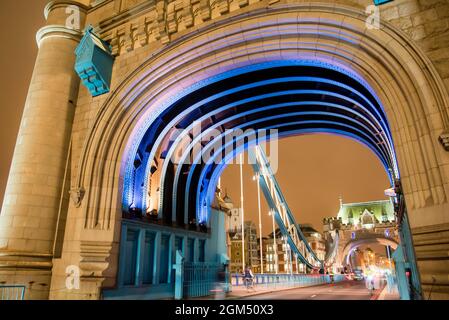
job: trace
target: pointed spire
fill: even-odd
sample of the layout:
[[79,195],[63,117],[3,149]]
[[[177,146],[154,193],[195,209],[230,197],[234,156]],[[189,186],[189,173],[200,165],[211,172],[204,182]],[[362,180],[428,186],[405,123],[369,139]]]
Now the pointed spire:
[[343,207],[343,199],[341,193],[339,197],[340,209]]

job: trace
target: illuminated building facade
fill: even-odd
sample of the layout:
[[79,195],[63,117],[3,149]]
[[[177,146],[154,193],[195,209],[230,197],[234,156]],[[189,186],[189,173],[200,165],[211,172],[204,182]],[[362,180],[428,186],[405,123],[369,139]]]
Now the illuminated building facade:
[[231,273],[243,272],[243,251],[245,255],[245,266],[251,266],[253,273],[260,273],[260,266],[259,243],[257,235],[257,231],[256,226],[253,221],[245,221],[244,238],[244,250],[242,250],[242,238],[241,227],[235,232],[231,230],[229,233],[231,241],[231,245],[230,268]]
[[[334,271],[339,272],[350,267],[351,255],[354,254],[359,247],[369,244],[377,244],[396,249],[399,242],[399,235],[394,213],[393,204],[388,200],[354,203],[350,203],[346,204],[341,201],[339,211],[336,218],[325,218],[323,221],[324,238],[329,241],[331,237],[335,237],[336,230],[338,230],[339,241],[335,259]],[[375,260],[371,261],[375,266]]]

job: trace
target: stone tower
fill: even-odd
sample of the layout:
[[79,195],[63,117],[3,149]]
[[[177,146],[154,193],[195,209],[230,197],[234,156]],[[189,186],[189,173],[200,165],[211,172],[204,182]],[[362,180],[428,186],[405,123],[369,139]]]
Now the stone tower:
[[[39,49],[19,132],[0,218],[0,282],[23,283],[30,287],[26,296],[31,299],[48,298],[51,280],[52,260],[58,247],[58,221],[64,220],[67,214],[69,178],[68,170],[72,129],[80,81],[73,68],[75,60],[74,51],[82,37],[81,33],[88,9],[87,1],[51,1],[45,9],[47,25],[38,31],[37,38]],[[67,25],[69,18],[68,12],[76,9],[79,14],[77,18],[78,29],[71,29]]]

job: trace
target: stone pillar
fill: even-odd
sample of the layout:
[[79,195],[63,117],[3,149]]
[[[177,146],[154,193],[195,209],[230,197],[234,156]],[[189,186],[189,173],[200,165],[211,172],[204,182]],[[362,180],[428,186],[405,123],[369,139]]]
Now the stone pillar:
[[49,293],[56,228],[61,209],[64,181],[76,101],[80,82],[74,70],[75,56],[74,51],[82,36],[81,30],[84,26],[87,10],[85,3],[89,0],[77,1],[50,1],[45,10],[47,25],[37,32],[39,50],[21,122],[0,217],[0,284],[26,285],[25,299],[47,299]]

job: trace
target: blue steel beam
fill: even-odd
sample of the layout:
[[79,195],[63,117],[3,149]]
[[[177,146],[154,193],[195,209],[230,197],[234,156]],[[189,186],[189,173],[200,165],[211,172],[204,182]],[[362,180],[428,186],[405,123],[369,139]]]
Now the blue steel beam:
[[[394,153],[392,146],[391,135],[387,124],[385,123],[384,118],[379,112],[378,107],[373,106],[369,99],[355,90],[351,90],[353,94],[360,97],[366,103],[369,105],[371,110],[366,109],[363,105],[358,105],[369,114],[371,119],[364,119],[367,123],[373,126],[374,130],[376,130],[374,125],[372,123],[377,121],[377,125],[382,128],[382,135],[385,134],[382,140],[384,141],[387,146],[388,151],[387,154],[389,154],[386,158],[393,159],[395,160]],[[166,126],[164,130],[170,130],[173,124],[180,120],[184,116],[198,108],[202,104],[214,101],[218,97],[210,98],[201,100],[201,102],[191,106],[181,115],[180,115]],[[320,81],[319,78],[309,77],[292,77],[288,78],[272,79],[263,82],[259,82],[258,85],[264,85],[272,83],[277,83],[280,81],[292,82],[293,81]],[[152,153],[150,155],[149,159],[152,159],[155,155],[159,146],[166,137],[163,133],[158,136],[158,140],[153,145]],[[147,166],[144,181],[145,185],[147,186],[149,174],[148,173],[150,165]],[[225,93],[221,92],[219,96],[223,97],[228,94],[235,93],[235,87]],[[328,79],[321,79],[321,82],[326,83],[331,83],[335,86],[339,83]],[[243,86],[243,90],[247,90],[258,86],[251,83],[251,85]],[[340,84],[340,88],[346,86],[346,89],[352,89],[344,84]],[[312,91],[317,94],[325,92],[317,90]],[[217,114],[218,110],[214,110],[212,114]],[[345,95],[339,98],[348,99]],[[125,191],[130,188],[125,186]],[[146,200],[142,200],[143,204],[145,204]],[[161,195],[161,199],[164,199],[163,195]],[[368,86],[367,90],[371,92]],[[148,165],[151,162],[147,160]],[[395,161],[391,161],[394,165]],[[175,177],[179,177],[178,173]],[[281,94],[278,92],[274,94]],[[259,109],[254,112],[260,111]],[[163,170],[164,173],[167,170]],[[358,102],[353,100],[353,102]]]
[[[299,126],[306,124],[314,124],[317,128],[314,130],[308,130],[308,133],[315,131],[320,133],[326,124],[338,124],[342,127],[342,133],[344,126],[352,131],[357,131],[359,135],[358,141],[361,142],[373,151],[379,158],[387,170],[391,165],[388,161],[388,156],[379,152],[376,147],[376,141],[373,141],[371,137],[366,134],[355,127],[335,122],[315,120],[288,122],[289,118],[293,117],[292,113],[287,114],[282,114],[275,117],[279,120],[279,124],[273,127],[262,129],[271,129],[275,128],[280,129],[287,126]],[[203,154],[210,154],[212,148],[215,153],[211,158],[211,162],[215,161],[217,156],[218,158],[231,144],[232,143],[225,144],[220,148],[214,148],[216,145],[216,141],[225,140],[224,136],[231,134],[228,132],[217,137],[203,148],[203,152],[193,159],[193,163],[190,168],[186,187],[185,202],[185,211],[188,212],[188,194],[193,190],[189,190],[192,179],[193,178],[194,170]],[[174,185],[176,190],[180,175],[181,175],[181,165],[179,165],[175,176]],[[173,203],[173,210],[176,210],[177,206],[177,198],[178,194],[174,194],[172,199]],[[252,122],[248,122],[247,125],[252,125],[266,121],[265,117]],[[295,116],[307,115],[307,112],[296,112]],[[236,129],[240,129],[245,130],[246,128],[241,126],[237,126]],[[301,130],[297,129],[296,134],[301,134]],[[246,136],[245,136],[238,140],[246,139]],[[181,163],[185,160],[187,158],[182,158]],[[189,146],[190,151],[193,146]],[[185,151],[187,155],[189,150]],[[341,114],[339,117],[344,118]],[[348,132],[345,136],[349,136]],[[348,121],[352,121],[350,118]],[[335,130],[334,133],[338,133]],[[200,179],[200,185],[202,180]]]
[[[370,143],[370,142],[360,137],[363,135],[357,135],[341,130],[339,131],[319,126],[319,123],[324,121],[317,121],[315,128],[303,129],[297,129],[286,132],[281,132],[279,136],[281,137],[309,133],[314,133],[325,132],[340,135],[351,138],[362,143],[372,150],[379,158],[388,174],[391,174],[388,169],[388,163],[384,162],[383,157],[378,152]],[[203,168],[202,169],[199,182],[196,186],[197,190],[192,190],[190,187],[190,181],[192,178],[191,176],[186,187],[185,195],[186,199],[190,193],[196,194],[197,219],[200,221],[204,221],[204,217],[201,213],[201,205],[205,197],[208,196],[210,202],[213,198],[214,191],[207,187],[207,194],[202,194],[201,189],[202,181],[206,181],[205,176],[211,165]],[[254,140],[252,140],[248,143],[244,143],[240,146],[238,145],[236,151],[226,155],[223,160],[223,163],[228,163],[229,160],[233,158],[238,154],[246,149],[251,142],[255,144]],[[302,123],[309,122],[307,123],[312,123],[315,121],[298,121],[296,122],[290,122],[266,128],[268,130],[285,126],[297,126]],[[220,151],[225,150],[232,143],[229,142],[216,152],[212,158],[213,162],[220,154]],[[242,140],[248,139],[248,135],[243,135],[237,138],[237,143]],[[186,200],[185,207],[186,213],[188,209],[188,204]],[[217,176],[212,182],[216,184]],[[190,177],[193,173],[193,170],[190,170]],[[204,152],[208,152],[207,145]],[[393,177],[389,176],[391,181]]]
[[[306,116],[309,115],[316,115],[318,119],[323,116],[333,116],[337,118],[340,118],[361,126],[368,131],[371,131],[366,126],[353,120],[352,118],[329,112],[319,112],[305,111],[301,112],[283,114],[270,118],[261,118],[254,122],[249,122],[245,124],[254,124],[273,119],[278,119],[281,125],[284,120],[280,118],[287,118],[302,115]],[[181,173],[182,166],[188,158],[195,145],[201,143],[201,137],[196,137],[187,147],[183,146],[183,153],[180,159],[180,164],[177,168],[174,181],[175,191],[177,190],[178,180]],[[215,124],[204,131],[205,136],[212,131],[210,130],[219,128],[228,122],[254,113],[260,112],[260,110],[251,110],[228,118]],[[308,105],[308,102],[300,103],[277,104],[272,106],[264,107],[264,109],[278,109],[284,107],[300,105]],[[334,108],[339,108],[346,109],[338,105],[321,102],[316,102],[311,102],[311,104],[319,105],[323,105]],[[172,156],[176,149],[176,141],[172,148],[168,153],[168,156]],[[387,161],[391,158],[391,155],[383,153],[383,159]],[[162,177],[161,184],[165,183],[164,178],[166,177]],[[378,142],[372,141],[372,145],[375,146]],[[175,203],[176,201],[176,192],[173,196]],[[240,125],[234,128],[237,129],[242,128]],[[178,138],[182,142],[183,135]],[[359,117],[363,118],[362,114],[358,114]],[[199,159],[194,159],[194,164]],[[361,132],[362,136],[365,133]],[[334,123],[338,125],[338,122]],[[174,206],[173,210],[175,210]]]
[[[287,238],[288,243],[291,249],[296,253],[300,260],[310,268],[318,267],[318,265],[323,266],[323,261],[319,260],[315,253],[311,248],[307,240],[301,230],[285,199],[265,154],[260,146],[256,146],[253,148],[249,148],[248,152],[254,163],[252,164],[254,171],[259,176],[259,183],[272,212],[274,213],[276,222],[283,236]],[[305,247],[306,251],[302,252],[298,245],[301,244]],[[307,259],[306,253],[307,251],[312,259]],[[283,219],[281,211],[285,210]],[[300,239],[294,239],[298,237]]]
[[[388,133],[388,136],[387,141],[390,142],[391,136],[389,135],[389,130],[385,130],[383,131],[387,133]],[[375,110],[376,113],[378,113],[378,111],[376,107],[372,106],[373,110]],[[147,184],[148,179],[145,179],[145,186],[147,187],[146,182]],[[164,134],[161,134],[160,136],[161,140],[164,136]],[[149,176],[148,175],[148,167],[147,170],[145,177]],[[385,125],[387,124],[383,123],[382,127],[385,129]],[[154,157],[154,153],[150,155],[150,158]],[[365,98],[364,98],[366,102],[369,102],[369,100]],[[127,188],[125,185],[125,191],[130,188]],[[383,122],[383,118],[381,116],[380,118],[382,121]],[[354,93],[357,94],[360,96],[360,94],[356,92]],[[279,65],[285,64],[285,62],[284,62]],[[254,69],[257,69],[257,67],[254,67]],[[155,143],[155,145],[158,145],[158,143]],[[360,79],[356,79],[359,81],[360,81]],[[368,91],[370,91],[368,86]],[[197,106],[192,106],[193,108]],[[329,82],[332,82],[330,79]],[[314,65],[313,63],[310,65]],[[294,62],[293,65],[295,65]],[[306,63],[305,65],[307,65]],[[341,71],[340,69],[339,71]],[[190,107],[189,109],[191,109]],[[380,115],[379,113],[378,115]],[[260,69],[260,66],[259,67]]]
[[[327,91],[303,90],[291,90],[286,92],[278,92],[250,98],[245,101],[239,101],[219,108],[199,118],[198,121],[203,121],[208,118],[219,112],[232,108],[250,101],[255,101],[258,99],[269,97],[274,97],[282,95],[303,94],[308,94],[312,93],[317,94],[326,94],[330,96],[338,97],[343,99],[344,97]],[[352,109],[342,106],[340,108],[348,112],[352,113],[372,126],[373,136],[375,136],[378,129],[373,123],[383,127],[380,123],[372,119],[368,119],[362,114]],[[176,149],[178,143],[182,141],[190,130],[192,130],[192,125],[187,128],[184,133],[177,138],[172,145],[167,154],[167,158],[171,158]],[[306,103],[302,102],[296,103],[300,105],[318,105],[337,106],[334,104],[328,104],[318,101],[311,101]],[[165,179],[165,173],[169,162],[165,162],[162,170],[161,185],[164,185]],[[381,140],[387,145],[391,158],[391,146],[388,140],[388,136]],[[365,108],[355,101],[347,98],[352,103],[358,106],[363,109]],[[254,112],[259,112],[262,110],[267,110],[270,108],[266,107],[267,108],[260,108],[253,111]],[[170,124],[168,128],[172,128],[174,124]],[[222,125],[227,122],[223,121],[219,123]],[[229,117],[233,120],[239,117]],[[381,134],[382,135],[387,131],[384,129]],[[161,210],[163,204],[161,204],[159,209]],[[148,176],[144,179],[148,180]],[[157,149],[157,146],[152,147]],[[369,111],[365,109],[367,113]]]
[[[381,160],[387,171],[391,164],[388,162],[389,156],[379,152],[376,148],[376,141],[371,140],[372,138],[365,133],[353,126],[345,125],[336,121],[334,122],[319,120],[288,122],[283,119],[289,120],[293,115],[291,114],[282,114],[275,117],[279,119],[279,124],[276,126],[268,128],[264,127],[263,129],[267,129],[280,128],[294,125],[298,127],[302,124],[315,124],[316,127],[315,131],[320,131],[326,123],[329,124],[339,124],[342,128],[341,133],[344,133],[343,128],[346,127],[353,131],[357,131],[359,135],[358,140],[369,147]],[[204,147],[201,154],[197,155],[197,158],[193,158],[193,164],[190,170],[186,190],[189,190],[192,177],[197,162],[198,164],[203,153],[209,153],[211,148],[212,148],[217,140],[222,139],[222,137],[231,133],[229,132],[217,137]],[[222,151],[226,149],[230,144],[230,143],[223,145],[221,148],[214,150],[216,155],[220,155]],[[245,123],[249,127],[265,120],[264,118]],[[297,112],[296,115],[306,115],[308,112]],[[342,115],[335,115],[336,118],[346,118]],[[241,126],[237,126],[236,129],[246,129]],[[238,139],[241,140],[248,137],[243,136]],[[297,134],[301,133],[301,129],[298,129]],[[356,122],[351,119],[347,119],[350,121]],[[215,160],[215,156],[210,159]],[[338,133],[336,130],[334,133]]]
[[[372,124],[372,120],[366,118],[363,114],[359,113],[352,109],[343,106],[339,106],[334,104],[325,103],[317,101],[310,102],[300,102],[296,104],[310,105],[308,104],[317,105],[325,105],[331,107],[337,106],[346,111],[352,113],[357,117],[364,120],[372,126],[372,131],[377,131],[377,127]],[[176,149],[177,144],[183,139],[191,127],[188,127],[184,135],[180,135],[174,143],[173,143],[171,148],[167,154],[167,158],[170,158],[172,156]],[[251,113],[260,112],[260,110],[267,110],[271,107],[264,107],[259,109],[258,109],[226,119],[227,120],[233,120],[244,115],[251,114]],[[164,174],[166,171],[168,163],[166,163],[162,171],[163,173],[161,180],[161,185],[165,184],[165,176]],[[199,118],[200,121],[212,116],[214,114],[210,113]],[[226,121],[222,121],[214,126],[218,127],[226,123]],[[392,158],[391,149],[390,151],[386,158]],[[292,104],[276,105],[276,107],[288,106]],[[226,106],[218,109],[222,110],[233,106]],[[274,96],[280,95],[285,93],[273,93]],[[184,159],[187,156],[188,152],[186,151],[183,156]],[[179,169],[178,171],[175,177],[179,176]],[[305,90],[306,93],[310,93],[310,91]],[[205,135],[207,132],[210,128],[205,131]],[[319,114],[324,116],[324,113]],[[373,132],[374,137],[376,132]],[[328,94],[332,96],[332,93]],[[181,166],[177,167],[181,169]],[[365,127],[368,131],[370,130]],[[350,102],[355,102],[354,100]],[[333,115],[329,113],[328,115]],[[387,140],[383,140],[384,142]],[[352,121],[351,119],[348,120]],[[287,93],[290,94],[290,92]]]

